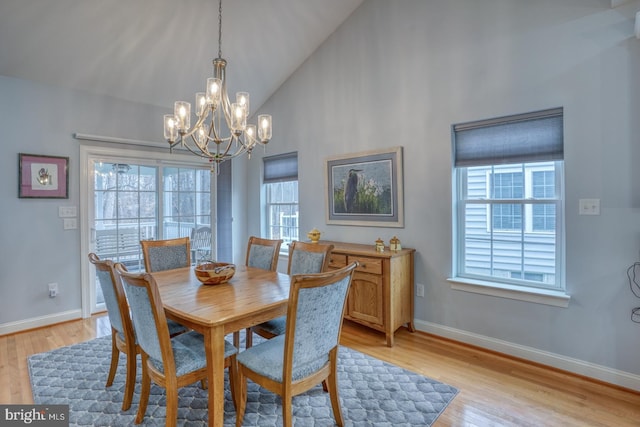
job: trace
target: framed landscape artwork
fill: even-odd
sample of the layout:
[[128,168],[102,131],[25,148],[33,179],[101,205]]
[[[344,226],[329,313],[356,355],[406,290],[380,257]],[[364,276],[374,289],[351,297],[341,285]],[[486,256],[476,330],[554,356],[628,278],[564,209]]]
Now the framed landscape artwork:
[[326,160],[326,188],[327,224],[393,227],[404,227],[403,208],[403,151],[402,147],[394,147],[389,149],[356,153],[348,155],[331,157]]
[[69,157],[48,156],[19,153],[19,198],[68,198],[68,169]]

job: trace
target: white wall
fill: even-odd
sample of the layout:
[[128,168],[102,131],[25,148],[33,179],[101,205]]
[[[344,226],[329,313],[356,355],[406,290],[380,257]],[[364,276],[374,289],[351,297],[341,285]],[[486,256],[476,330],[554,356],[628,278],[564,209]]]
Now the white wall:
[[[271,145],[278,153],[299,150],[301,234],[317,226],[325,239],[373,244],[378,236],[387,241],[396,234],[405,246],[416,248],[415,281],[426,285],[425,298],[416,298],[415,315],[419,327],[545,362],[560,358],[574,367],[583,364],[599,371],[601,378],[640,388],[640,325],[630,321],[630,310],[640,304],[630,291],[625,270],[640,257],[640,43],[633,35],[634,17],[640,5],[637,0],[611,10],[609,1],[585,0],[534,1],[484,0],[425,1],[421,0],[367,0],[301,67],[262,108],[273,115],[274,135]],[[560,106],[565,111],[566,281],[571,300],[567,309],[452,290],[446,280],[451,271],[451,124]],[[327,156],[395,146],[404,146],[405,229],[335,226],[324,223],[324,161]],[[259,170],[249,170],[248,229],[258,225]],[[601,216],[578,216],[579,198],[601,198]]]

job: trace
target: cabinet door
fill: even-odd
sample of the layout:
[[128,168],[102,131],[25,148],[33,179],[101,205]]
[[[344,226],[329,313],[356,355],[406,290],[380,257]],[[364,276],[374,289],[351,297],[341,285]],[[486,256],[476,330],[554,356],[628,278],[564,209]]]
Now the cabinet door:
[[347,317],[351,318],[354,320],[366,322],[370,324],[380,326],[384,325],[383,296],[383,289],[382,276],[368,273],[356,272],[353,278],[347,304]]

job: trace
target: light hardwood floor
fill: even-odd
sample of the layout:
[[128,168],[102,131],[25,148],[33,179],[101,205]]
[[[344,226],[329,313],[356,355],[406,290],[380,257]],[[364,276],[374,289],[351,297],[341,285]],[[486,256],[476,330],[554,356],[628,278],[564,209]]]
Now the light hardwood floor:
[[[617,388],[555,370],[538,366],[419,332],[411,333],[403,329],[396,333],[395,347],[386,348],[384,335],[346,321],[343,329],[342,344],[458,388],[460,392],[435,423],[435,427],[452,426],[604,426],[609,427],[640,426],[640,393]],[[108,320],[104,314],[87,319],[74,321],[21,333],[0,337],[0,403],[8,404],[33,403],[26,361],[26,356],[110,334]]]

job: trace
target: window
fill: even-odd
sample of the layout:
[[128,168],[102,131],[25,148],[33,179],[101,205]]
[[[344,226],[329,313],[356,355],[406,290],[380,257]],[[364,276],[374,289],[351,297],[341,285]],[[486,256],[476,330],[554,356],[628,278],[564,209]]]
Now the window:
[[536,288],[554,291],[564,291],[563,268],[562,202],[563,198],[563,109],[555,109],[469,123],[453,125],[454,161],[454,265],[454,278],[507,285],[522,289]]
[[298,171],[297,152],[263,158],[264,166],[264,173],[263,182],[265,187],[266,209],[266,223],[267,239],[283,239],[281,251],[288,252],[289,245],[293,240],[298,240],[299,230],[298,187]]

